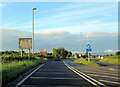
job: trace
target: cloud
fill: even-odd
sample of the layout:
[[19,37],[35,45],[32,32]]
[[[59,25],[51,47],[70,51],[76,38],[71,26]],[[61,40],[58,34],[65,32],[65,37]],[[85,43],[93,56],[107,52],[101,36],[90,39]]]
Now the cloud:
[[[91,31],[89,30],[94,31],[96,28],[99,32],[101,29],[101,31],[106,29],[107,32],[109,28],[111,30],[116,30],[117,28],[117,16],[114,16],[115,12],[116,14],[116,9],[114,12],[114,8],[118,7],[117,6],[117,4],[108,4],[102,3],[104,4],[96,3],[69,3],[71,4],[67,4],[61,5],[55,8],[49,8],[44,11],[41,11],[41,15],[39,17],[35,18],[35,29],[38,31],[43,31],[48,30],[52,31],[57,30],[59,29],[63,31],[67,31],[75,29],[75,31],[79,31],[79,29],[83,31],[84,29],[86,33]],[[23,30],[27,30],[31,31],[32,27],[32,22],[31,24],[32,19],[28,20],[30,21],[25,21],[24,19],[24,22],[19,20],[16,22],[12,22],[12,21],[3,25],[5,26],[3,27],[7,28],[11,27],[12,28],[16,28],[20,30],[23,29]],[[107,21],[105,18],[109,18],[116,19],[116,22]],[[50,15],[45,15],[48,14]],[[36,13],[35,15],[37,15]],[[49,11],[46,11],[47,10]],[[45,13],[46,12],[48,13]],[[111,13],[113,14],[110,14]]]
[[107,50],[103,51],[106,53],[112,53],[116,52],[116,51],[109,49]]
[[[75,52],[85,52],[86,46],[86,37],[87,35],[83,33],[82,35],[76,33],[76,34],[71,33],[67,32],[62,32],[56,31],[58,32],[53,31],[55,32],[45,32],[35,33],[35,51],[38,52],[39,52],[40,48],[48,48],[46,49],[50,52],[52,48],[64,47],[68,50]],[[89,37],[89,41],[92,46],[93,52],[94,53],[99,53],[103,52],[110,53],[108,52],[113,52],[115,51],[110,51],[113,50],[117,50],[118,48],[118,36],[117,32],[90,32],[88,33]],[[2,38],[2,48],[4,50],[19,50],[18,47],[18,38],[23,38],[27,37],[31,38],[32,36],[32,32],[17,30],[18,29],[0,29],[1,30],[2,30],[2,37],[0,35],[0,38]],[[107,49],[111,49],[109,50]]]
[[56,31],[60,32],[64,32],[62,31],[66,32],[75,33],[86,32],[84,33],[91,32],[95,32],[96,31],[97,32],[102,31],[106,32],[110,31],[114,31],[117,32],[118,30],[117,31],[118,28],[117,23],[102,23],[98,21],[93,21],[85,23],[82,25],[81,25],[71,26],[73,25],[69,26],[54,28],[47,28],[40,30],[36,30],[36,32],[42,32],[46,33],[55,32],[53,31],[58,32]]

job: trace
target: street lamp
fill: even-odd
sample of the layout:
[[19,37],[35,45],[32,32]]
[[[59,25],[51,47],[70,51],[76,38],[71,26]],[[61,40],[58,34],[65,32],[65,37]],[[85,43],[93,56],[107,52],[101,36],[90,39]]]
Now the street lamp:
[[33,15],[32,21],[32,25],[33,31],[32,44],[32,51],[34,56],[34,10],[36,10],[36,8],[32,8],[32,17]]

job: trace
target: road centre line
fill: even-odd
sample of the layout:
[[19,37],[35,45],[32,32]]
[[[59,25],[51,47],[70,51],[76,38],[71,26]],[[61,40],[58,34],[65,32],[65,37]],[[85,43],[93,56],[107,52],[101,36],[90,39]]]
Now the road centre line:
[[94,72],[89,71],[83,71],[86,72],[90,73],[88,72],[92,73],[103,74],[107,75],[111,75],[118,76],[118,74],[110,74],[106,73]]
[[63,72],[67,70],[63,70],[53,69],[39,69],[39,71],[54,71],[52,72],[59,71],[63,71]]
[[[64,61],[63,62],[68,68],[75,72],[75,73],[84,78],[86,80],[89,82],[98,87],[100,87],[100,86],[98,86],[96,83],[98,83],[100,85],[104,86],[104,87],[109,87],[103,84],[104,84],[88,76],[89,76],[79,71],[80,71],[71,66]],[[96,82],[95,84],[94,82]],[[93,80],[93,81],[90,80]],[[87,76],[85,77],[85,76]],[[93,82],[93,81],[95,81]],[[87,77],[87,78],[86,78]],[[88,79],[89,78],[89,79]]]
[[100,75],[91,74],[87,74],[87,75],[94,76],[105,77],[111,78],[114,79],[120,79],[117,77],[113,77]]
[[37,69],[36,69],[32,72],[19,82],[17,83],[15,87],[18,87],[27,79],[40,68],[45,64],[40,65]]
[[99,80],[99,81],[111,83],[118,84],[120,84],[119,82],[116,82],[104,80]]
[[71,74],[75,74],[73,73],[50,73],[46,72],[48,73],[44,72],[36,72],[34,73],[43,74],[68,74],[66,75]]
[[62,77],[64,78],[60,77],[29,77],[32,79],[73,79],[71,80],[78,79],[82,79],[80,78],[66,78]]

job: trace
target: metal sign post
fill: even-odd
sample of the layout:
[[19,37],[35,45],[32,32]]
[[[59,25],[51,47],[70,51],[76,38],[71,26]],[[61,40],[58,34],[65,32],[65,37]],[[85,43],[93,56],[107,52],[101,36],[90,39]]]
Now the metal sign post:
[[28,49],[28,59],[30,59],[30,49]]
[[90,62],[89,51],[88,52],[88,62]]
[[90,52],[92,51],[91,46],[92,45],[88,44],[85,46],[87,47],[86,52],[88,52],[88,62],[90,62]]
[[21,59],[23,56],[23,49],[21,49]]

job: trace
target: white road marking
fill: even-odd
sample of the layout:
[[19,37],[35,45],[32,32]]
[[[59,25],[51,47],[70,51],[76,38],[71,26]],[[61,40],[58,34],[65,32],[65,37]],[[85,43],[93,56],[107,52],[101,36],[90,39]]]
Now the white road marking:
[[67,70],[63,70],[53,69],[39,69],[39,71],[51,71],[55,72],[58,71],[62,71],[63,72]]
[[52,73],[46,72],[48,73],[44,72],[36,72],[34,73],[43,74],[68,74],[66,75],[71,74],[75,74],[73,73]]
[[120,78],[116,77],[107,76],[101,75],[90,74],[86,74],[88,75],[101,77],[106,77],[114,79],[120,79]]
[[28,75],[18,83],[17,83],[15,87],[18,87],[27,79],[40,68],[45,64],[40,65],[37,69],[36,69]]
[[66,66],[74,72],[89,82],[95,86],[99,87],[101,86],[99,86],[95,83],[85,77],[71,68],[70,66],[63,61]]
[[116,84],[120,84],[119,82],[116,82],[104,80],[98,80],[100,81],[110,83]]
[[94,73],[100,74],[111,75],[118,76],[118,74],[112,74],[99,72],[88,71],[84,71],[82,72]]
[[[63,61],[63,62],[67,67],[83,78],[94,85],[98,87],[101,87],[96,84],[97,83],[105,87],[109,87],[103,84],[104,84],[94,79],[78,70]],[[87,78],[89,78],[88,80]],[[94,82],[96,82],[95,84]],[[93,81],[90,80],[93,80]],[[76,72],[76,71],[78,71]],[[85,76],[87,76],[85,77]],[[86,78],[86,77],[88,77]],[[81,75],[82,74],[82,75]],[[84,75],[84,76],[83,76]],[[93,81],[94,81],[94,82]]]
[[64,78],[60,77],[29,77],[32,79],[72,79],[70,80],[78,79],[82,79],[80,78],[66,78],[62,77]]

